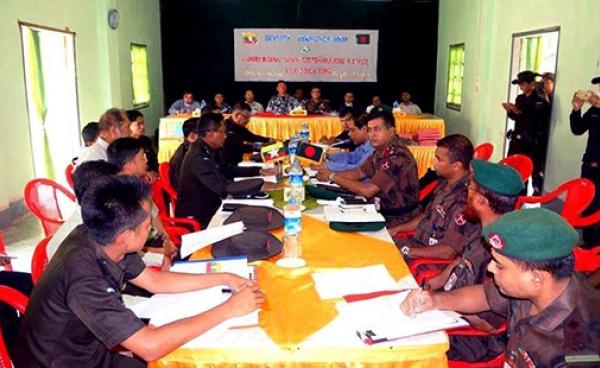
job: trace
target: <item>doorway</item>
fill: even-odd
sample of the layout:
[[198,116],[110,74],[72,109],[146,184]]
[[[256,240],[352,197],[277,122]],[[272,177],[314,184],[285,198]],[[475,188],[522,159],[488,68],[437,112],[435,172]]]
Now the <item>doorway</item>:
[[[512,49],[507,101],[514,103],[518,95],[522,93],[518,84],[512,84],[511,81],[516,78],[518,73],[527,70],[537,73],[545,78],[540,78],[536,81],[537,89],[533,92],[540,95],[550,104],[549,111],[552,112],[552,101],[556,74],[560,26],[512,34]],[[529,182],[528,194],[534,193],[541,194],[543,189],[544,174],[548,143],[550,132],[551,112],[547,122],[539,122],[542,127],[538,133],[535,144],[537,148],[535,157],[531,157],[536,162],[533,177]],[[515,125],[514,120],[506,117],[506,132],[504,144],[503,157],[508,156],[511,133]],[[544,79],[552,79],[552,89],[544,90]],[[535,183],[535,190],[531,183]]]
[[78,99],[77,94],[75,58],[75,33],[26,23],[19,22],[22,45],[26,96],[34,172],[35,177],[46,177],[66,185],[64,169],[80,151]]

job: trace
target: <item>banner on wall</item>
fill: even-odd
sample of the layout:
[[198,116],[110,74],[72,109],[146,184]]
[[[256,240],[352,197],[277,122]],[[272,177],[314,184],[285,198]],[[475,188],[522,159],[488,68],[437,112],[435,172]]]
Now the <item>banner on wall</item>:
[[378,30],[332,30],[310,29],[234,29],[235,81],[275,81],[279,80],[292,81],[349,82],[377,82]]

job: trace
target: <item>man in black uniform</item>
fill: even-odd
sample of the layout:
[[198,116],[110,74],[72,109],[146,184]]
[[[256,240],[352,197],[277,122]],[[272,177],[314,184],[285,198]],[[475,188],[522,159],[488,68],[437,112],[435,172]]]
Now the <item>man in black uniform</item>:
[[232,165],[236,165],[243,160],[243,153],[250,153],[258,150],[260,143],[265,143],[272,140],[269,138],[257,135],[251,132],[246,126],[249,123],[252,111],[251,107],[247,103],[236,103],[233,107],[231,117],[224,121],[226,129],[227,138],[223,148],[223,156],[226,163]]
[[199,139],[192,144],[183,161],[177,190],[178,196],[176,211],[176,217],[194,217],[204,230],[221,204],[221,199],[229,195],[251,195],[260,192],[263,186],[267,189],[273,189],[261,179],[250,179],[234,183],[234,177],[257,176],[262,172],[259,168],[242,168],[227,164],[223,159],[221,150],[227,137],[222,115],[217,113],[206,113],[201,116],[197,127]]
[[[589,131],[588,141],[585,152],[582,160],[581,177],[586,178],[592,181],[597,189],[593,201],[582,215],[588,215],[593,213],[600,209],[600,98],[595,94],[589,97],[587,101],[592,105],[582,116],[581,109],[586,101],[580,98],[575,94],[572,100],[573,109],[570,115],[570,125],[572,133],[576,135],[581,135]],[[597,225],[586,227],[583,231],[583,239],[587,247],[591,247],[597,245],[600,238],[600,227]],[[600,77],[597,77],[592,80],[592,84],[600,84]]]
[[532,160],[534,164],[534,170],[532,176],[532,182],[535,194],[541,194],[543,187],[543,175],[549,127],[551,107],[549,103],[536,92],[536,85],[535,78],[539,75],[531,71],[524,71],[518,74],[517,79],[513,80],[511,84],[518,84],[522,92],[516,99],[515,104],[509,103],[503,103],[502,106],[507,112],[508,117],[515,121],[514,131],[508,133],[510,141],[508,155],[517,154],[523,154],[529,156]]

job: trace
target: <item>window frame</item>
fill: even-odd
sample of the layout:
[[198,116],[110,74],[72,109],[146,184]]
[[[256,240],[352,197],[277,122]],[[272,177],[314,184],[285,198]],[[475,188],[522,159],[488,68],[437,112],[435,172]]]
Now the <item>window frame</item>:
[[[132,85],[132,104],[135,109],[144,108],[150,106],[150,102],[152,98],[151,89],[151,85],[149,69],[148,52],[148,45],[143,44],[139,43],[130,43],[130,51],[131,69],[132,77],[131,81]],[[147,83],[147,89],[148,100],[140,102],[136,102],[136,73],[134,73],[134,65],[137,65],[134,60],[134,48],[144,48],[146,57],[145,68],[145,72]]]
[[[446,107],[453,110],[461,111],[463,90],[464,74],[465,43],[463,42],[449,45],[448,62],[447,80],[446,99]],[[457,49],[461,49],[462,53],[462,60],[460,82],[460,97],[461,95],[460,103],[457,103],[451,100],[451,83],[456,77],[453,73],[453,67],[456,63],[453,64],[452,52]]]

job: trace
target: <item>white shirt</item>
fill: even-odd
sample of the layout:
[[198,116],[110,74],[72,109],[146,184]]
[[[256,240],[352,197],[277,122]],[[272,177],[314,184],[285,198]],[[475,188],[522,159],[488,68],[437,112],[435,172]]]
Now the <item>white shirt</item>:
[[76,166],[78,166],[82,163],[87,161],[100,160],[108,161],[107,153],[107,149],[109,145],[109,143],[99,137],[95,143],[91,146],[87,147],[80,156],[76,162]]
[[57,250],[60,245],[64,240],[75,228],[83,223],[80,206],[77,205],[71,216],[60,226],[47,245],[46,250],[47,255],[49,261]]
[[402,102],[399,103],[395,102],[393,108],[394,110],[398,109],[403,112],[407,114],[412,114],[416,115],[418,114],[422,114],[422,112],[418,105],[414,104],[415,103],[409,102],[407,105]]

